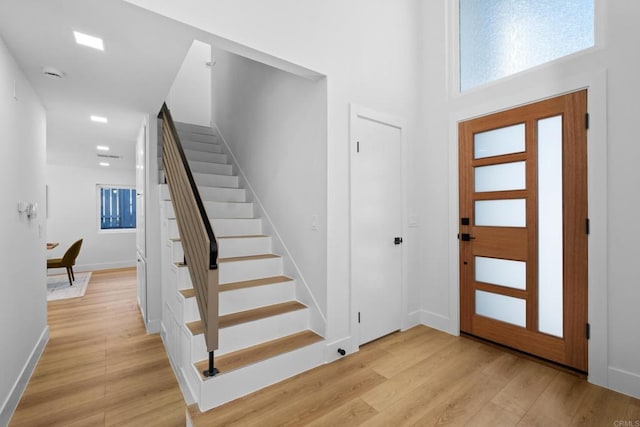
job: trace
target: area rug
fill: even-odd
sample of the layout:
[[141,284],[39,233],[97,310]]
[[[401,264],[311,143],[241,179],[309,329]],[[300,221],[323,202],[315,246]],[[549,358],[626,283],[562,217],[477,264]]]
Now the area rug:
[[84,296],[91,276],[91,272],[75,272],[75,281],[73,282],[73,286],[70,286],[67,274],[53,275],[47,277],[47,300],[50,301],[73,298],[76,298]]

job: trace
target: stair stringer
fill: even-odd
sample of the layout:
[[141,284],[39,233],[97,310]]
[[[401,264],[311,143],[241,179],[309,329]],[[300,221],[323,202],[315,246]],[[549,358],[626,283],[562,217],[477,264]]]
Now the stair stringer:
[[240,186],[247,190],[249,198],[254,204],[254,216],[262,218],[262,225],[266,234],[272,235],[274,251],[283,255],[283,266],[285,274],[294,278],[296,283],[296,296],[298,300],[309,307],[310,311],[310,329],[322,336],[326,336],[327,319],[316,299],[310,289],[301,271],[278,230],[271,219],[266,209],[255,191],[221,131],[214,123],[212,127],[224,146],[226,152],[228,153],[236,172],[240,179]]

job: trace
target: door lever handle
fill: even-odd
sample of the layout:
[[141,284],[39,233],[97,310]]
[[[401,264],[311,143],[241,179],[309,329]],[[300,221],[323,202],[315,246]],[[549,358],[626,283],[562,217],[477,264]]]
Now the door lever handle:
[[462,241],[469,241],[474,239],[476,238],[472,236],[468,233],[463,233],[459,235],[459,239]]

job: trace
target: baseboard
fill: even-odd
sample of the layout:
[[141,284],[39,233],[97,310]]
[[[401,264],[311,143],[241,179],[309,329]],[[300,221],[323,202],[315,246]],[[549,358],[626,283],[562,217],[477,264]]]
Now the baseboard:
[[156,334],[160,333],[162,329],[161,324],[161,320],[151,320],[146,322],[145,326],[146,328],[147,334]]
[[135,259],[128,261],[122,261],[103,263],[88,264],[78,265],[74,266],[74,270],[79,272],[84,271],[95,271],[116,269],[129,268],[136,267],[136,260]]
[[47,324],[39,339],[31,353],[17,380],[7,398],[0,409],[0,426],[7,426],[13,415],[24,392],[29,381],[49,339],[49,328]]
[[404,331],[412,328],[420,324],[421,324],[421,310],[417,310],[407,314],[404,319],[401,330]]
[[459,335],[459,330],[454,329],[453,323],[451,319],[440,314],[435,313],[425,310],[420,310],[420,323],[426,326],[448,333],[452,335]]
[[339,348],[345,351],[345,355],[348,355],[357,351],[358,351],[358,348],[351,336],[345,338],[334,341],[330,343],[326,343],[325,348],[325,363],[330,363],[344,356],[337,352]]
[[617,368],[609,367],[608,380],[608,388],[633,397],[639,399],[640,399],[640,375]]

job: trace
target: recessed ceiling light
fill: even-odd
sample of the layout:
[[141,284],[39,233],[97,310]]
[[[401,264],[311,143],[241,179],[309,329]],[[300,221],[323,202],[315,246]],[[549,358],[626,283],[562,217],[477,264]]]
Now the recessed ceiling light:
[[108,121],[109,120],[105,117],[93,115],[91,115],[90,118],[92,121],[100,123],[107,123]]
[[75,31],[73,31],[75,39],[78,44],[90,47],[103,51],[104,47],[103,40],[98,37],[92,36]]
[[96,149],[100,151],[109,151],[109,147],[107,146],[98,145],[97,147],[96,145]]
[[107,162],[99,162],[99,165],[105,167],[107,167],[111,165]]

